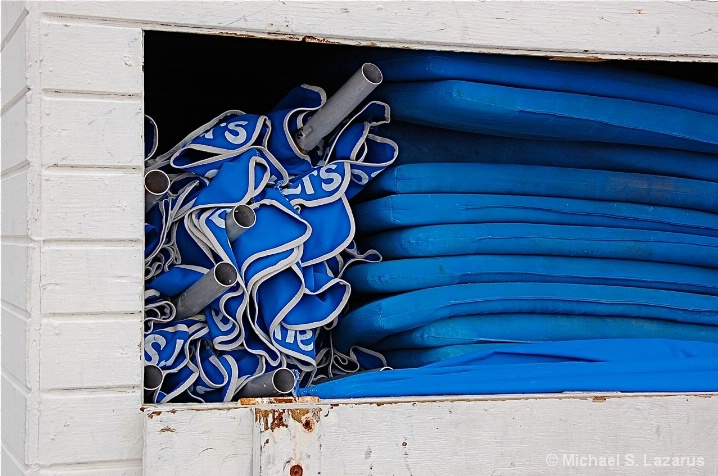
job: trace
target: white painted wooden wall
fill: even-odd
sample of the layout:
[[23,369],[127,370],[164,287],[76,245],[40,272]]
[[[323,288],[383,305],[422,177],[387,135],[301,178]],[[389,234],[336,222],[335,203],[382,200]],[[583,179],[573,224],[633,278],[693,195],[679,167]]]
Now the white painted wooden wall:
[[[141,475],[145,431],[164,437],[149,443],[165,448],[164,463],[182,461],[167,459],[197,440],[203,445],[193,468],[216,471],[222,461],[241,471],[261,471],[259,462],[273,453],[244,446],[260,428],[250,408],[176,414],[178,418],[204,418],[204,433],[154,431],[157,422],[172,423],[171,413],[162,413],[163,420],[150,418],[154,410],[140,411],[142,284],[142,208],[143,29],[374,45],[590,58],[633,58],[676,61],[718,61],[718,4],[714,2],[503,2],[294,2],[290,1],[196,2],[1,2],[2,26],[2,475]],[[420,413],[407,404],[385,411],[358,405],[317,406],[328,415],[322,424],[323,435],[342,435],[345,421],[361,421],[365,413],[382,422],[386,417],[400,427],[398,433],[386,433],[390,450],[371,449],[375,458],[412,458],[419,453],[409,449],[399,455],[399,435],[431,430],[447,408],[478,415],[492,411],[501,425],[528,412],[537,432],[546,423],[531,412],[569,412],[573,409],[551,399],[544,405],[486,400],[479,404],[426,404]],[[718,415],[717,398],[655,397],[625,407],[636,419],[677,418],[678,423],[660,427],[662,444],[709,445],[700,422],[718,426],[705,415]],[[615,423],[604,437],[617,441],[631,433],[631,426]],[[556,424],[552,437],[557,444],[573,437],[570,428]],[[216,427],[221,418],[243,420],[240,426]],[[214,447],[225,448],[237,441],[232,454],[202,451]],[[625,410],[598,406],[606,419]],[[323,454],[322,465],[333,464],[352,464]],[[517,452],[532,445],[531,437],[515,442]],[[676,415],[667,409],[683,398],[687,402]],[[353,438],[380,438],[382,434],[363,432]],[[577,439],[592,433],[590,426],[575,434]],[[316,441],[308,440],[306,451],[317,451]],[[508,432],[522,428],[515,420]]]

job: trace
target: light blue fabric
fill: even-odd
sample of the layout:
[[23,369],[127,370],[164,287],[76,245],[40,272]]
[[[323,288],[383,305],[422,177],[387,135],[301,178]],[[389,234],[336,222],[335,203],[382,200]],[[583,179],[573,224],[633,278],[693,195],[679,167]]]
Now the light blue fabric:
[[516,88],[464,81],[448,80],[442,81],[387,83],[377,90],[376,97],[391,105],[394,118],[403,121],[460,131],[520,138],[608,142],[669,148],[717,154],[718,147],[718,115],[692,111],[675,107],[652,104],[629,100],[598,97],[588,95]]
[[402,165],[391,168],[371,182],[362,195],[365,199],[393,194],[422,193],[469,193],[540,196],[626,202],[690,209],[718,214],[718,183],[652,175],[539,166],[492,164],[461,164],[427,163]]
[[523,343],[547,341],[630,338],[661,338],[711,342],[718,343],[718,326],[672,322],[667,320],[636,318],[621,316],[538,314],[528,313],[524,314],[496,314],[459,316],[438,320],[418,328],[390,335],[372,347],[381,352],[402,349],[422,349],[449,346],[489,343]]
[[391,229],[427,225],[485,223],[520,223],[572,225],[664,231],[718,237],[718,214],[661,206],[652,206],[632,203],[550,197],[483,194],[407,194],[391,195],[356,205],[354,211],[358,234],[364,235]]
[[462,132],[402,122],[393,122],[382,130],[383,134],[401,145],[401,153],[397,160],[396,165],[433,162],[448,163],[484,163],[532,165],[640,173],[718,182],[718,155],[661,148],[597,142],[519,139]]
[[630,260],[551,256],[515,255],[462,255],[450,256],[389,260],[378,263],[359,264],[347,270],[343,276],[351,285],[353,291],[357,293],[396,293],[457,284],[515,282],[526,282],[594,284],[670,290],[712,295],[718,295],[718,269],[712,268]]
[[521,313],[622,316],[650,319],[658,319],[695,324],[718,325],[718,297],[672,291],[613,286],[546,283],[482,283],[457,285],[425,289],[382,298],[351,310],[340,322],[333,334],[333,345],[341,352],[345,352],[353,346],[367,347],[392,334],[409,330],[449,317],[483,314],[508,314]]
[[[686,341],[651,339],[620,339],[608,340],[571,341],[516,345],[466,354],[419,368],[360,373],[298,390],[299,396],[315,396],[326,399],[395,396],[449,395],[518,393],[550,393],[570,391],[674,392],[718,390],[718,344]],[[557,357],[559,361],[546,362],[546,357]]]
[[366,237],[363,241],[364,245],[378,250],[384,257],[391,259],[480,254],[519,255],[539,255],[622,259],[671,263],[718,268],[718,238],[678,233],[614,228],[604,228],[580,226],[488,223],[481,224],[439,225],[408,228],[393,230]]

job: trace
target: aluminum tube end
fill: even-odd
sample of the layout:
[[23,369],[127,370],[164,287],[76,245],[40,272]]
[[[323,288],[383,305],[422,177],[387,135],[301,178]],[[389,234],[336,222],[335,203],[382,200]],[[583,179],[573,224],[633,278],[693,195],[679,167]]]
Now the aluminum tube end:
[[216,265],[193,285],[191,286],[178,297],[172,300],[172,304],[176,307],[176,318],[182,318],[189,317],[197,314],[229,288],[238,282],[239,276],[235,266],[228,262],[221,262]]
[[170,181],[169,177],[165,172],[158,170],[153,170],[146,173],[144,178],[145,194],[145,210],[146,212],[165,194],[169,191],[171,181]]
[[290,370],[286,368],[281,368],[274,371],[272,377],[272,384],[275,392],[279,395],[285,395],[291,393],[296,384],[296,378],[294,373]]
[[227,213],[225,219],[225,227],[229,241],[233,242],[256,223],[256,214],[254,210],[247,205],[239,205]]
[[367,81],[377,86],[381,84],[383,80],[383,75],[380,69],[375,65],[371,63],[366,63],[361,66],[361,71]]
[[304,152],[314,149],[324,137],[328,136],[352,111],[356,109],[383,80],[383,75],[378,67],[371,63],[365,63],[327,101],[324,105],[317,110],[302,128],[295,133],[294,138],[297,146]]
[[238,279],[238,274],[236,268],[231,263],[227,262],[222,262],[217,264],[213,269],[215,280],[221,286],[226,288],[230,287],[236,283]]
[[163,378],[163,374],[160,368],[154,365],[145,365],[144,370],[144,377],[143,386],[146,391],[153,391],[157,390],[161,386]]
[[147,403],[155,403],[158,390],[160,389],[163,379],[163,373],[159,367],[149,364],[151,365],[145,365],[144,370],[143,388],[144,390],[144,401]]

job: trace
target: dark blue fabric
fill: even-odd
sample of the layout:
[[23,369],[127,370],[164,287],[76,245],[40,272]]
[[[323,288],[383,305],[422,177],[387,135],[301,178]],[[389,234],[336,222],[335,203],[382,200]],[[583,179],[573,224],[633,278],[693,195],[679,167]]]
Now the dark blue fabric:
[[343,276],[351,285],[353,291],[360,293],[395,293],[458,284],[514,282],[545,282],[584,284],[595,284],[660,289],[714,295],[718,295],[718,269],[642,261],[572,257],[520,255],[461,255],[384,261],[379,263],[362,263],[348,269]]
[[368,185],[362,195],[365,199],[393,194],[422,193],[470,193],[556,197],[637,203],[698,210],[718,214],[718,183],[653,175],[524,165],[427,163],[402,165],[388,169]]
[[718,326],[672,322],[667,320],[638,318],[618,316],[539,314],[516,314],[470,315],[442,319],[414,329],[390,335],[371,347],[381,352],[402,349],[422,349],[461,345],[489,343],[511,343],[597,339],[636,338],[664,338],[697,341],[718,342]]
[[479,344],[449,345],[438,347],[422,349],[395,349],[382,352],[385,357],[387,366],[397,369],[420,367],[470,353],[479,351],[483,351],[501,348],[513,344],[505,343],[483,343]]
[[628,229],[557,225],[515,224],[488,224],[441,225],[406,228],[384,232],[364,238],[363,244],[377,250],[386,258],[392,259],[481,254],[519,255],[538,255],[606,258],[661,262],[718,268],[718,238],[676,233]]
[[597,142],[518,139],[470,133],[395,121],[382,130],[383,134],[401,145],[401,151],[395,165],[432,162],[447,163],[486,163],[532,165],[640,173],[718,182],[718,155],[661,148]]
[[545,283],[482,283],[457,285],[425,289],[382,298],[352,310],[342,319],[334,331],[333,340],[334,346],[341,352],[345,352],[353,346],[369,346],[390,335],[409,330],[449,317],[483,314],[505,314],[522,313],[623,316],[710,325],[718,325],[718,297],[671,291],[612,286]]
[[672,106],[714,114],[718,114],[718,88],[682,80],[596,64],[585,64],[552,61],[546,58],[426,51],[387,51],[368,52],[367,59],[375,62],[381,69],[386,81],[419,81],[453,79],[549,91],[566,92],[621,99],[628,99],[650,103]]
[[[316,396],[322,398],[351,398],[366,397],[520,393],[551,393],[568,391],[677,392],[718,390],[718,344],[697,342],[655,339],[620,339],[610,340],[567,341],[517,345],[466,354],[419,368],[360,373],[298,390],[299,396]],[[559,361],[546,362],[547,357],[556,357]]]
[[573,225],[665,231],[718,237],[718,214],[668,207],[619,202],[550,197],[482,194],[447,194],[397,194],[358,204],[353,208],[358,233],[364,235],[391,229],[427,225],[485,223],[520,223]]
[[524,89],[463,81],[447,80],[420,82],[388,83],[377,90],[376,97],[391,105],[394,118],[403,121],[460,131],[520,138],[608,142],[669,148],[718,154],[718,115],[692,111],[675,107],[652,104],[629,100],[598,97],[580,94]]

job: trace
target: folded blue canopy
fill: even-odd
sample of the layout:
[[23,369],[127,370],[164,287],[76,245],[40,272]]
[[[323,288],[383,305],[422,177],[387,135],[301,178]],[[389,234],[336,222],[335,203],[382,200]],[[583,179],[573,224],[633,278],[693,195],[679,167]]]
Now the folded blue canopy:
[[485,314],[507,314],[522,313],[618,316],[665,320],[695,324],[718,325],[718,297],[673,291],[613,286],[554,283],[482,283],[456,285],[425,289],[382,298],[352,310],[345,315],[334,330],[333,339],[334,347],[345,354],[352,346],[370,346],[383,338],[396,333],[413,329],[449,317]]
[[396,293],[457,284],[510,282],[545,282],[584,284],[595,284],[660,289],[714,295],[718,295],[718,269],[634,260],[602,259],[574,257],[519,255],[462,255],[392,260],[388,260],[378,263],[359,264],[347,269],[343,276],[354,292],[374,294]]
[[568,198],[510,195],[480,194],[418,194],[407,193],[391,195],[359,204],[353,207],[358,234],[367,234],[398,228],[428,225],[484,223],[521,223],[573,225],[665,231],[718,237],[718,214],[678,208],[630,203]]
[[718,115],[718,88],[682,80],[603,65],[559,62],[545,58],[428,51],[410,51],[372,50],[369,60],[374,61],[381,69],[386,81],[420,81],[452,79],[550,91],[576,93],[610,98],[625,99],[677,107]]
[[667,320],[638,318],[620,316],[519,313],[457,316],[438,320],[417,328],[391,335],[371,346],[382,353],[402,349],[424,349],[463,345],[494,343],[520,343],[592,339],[639,338],[664,338],[697,341],[718,342],[718,326],[672,322]]
[[393,194],[422,193],[470,193],[556,197],[637,203],[691,209],[718,214],[718,183],[653,175],[617,172],[522,165],[455,163],[425,163],[402,165],[388,169],[369,184],[361,196],[368,199]]
[[460,131],[520,138],[607,142],[670,148],[718,154],[718,115],[624,99],[617,99],[570,93],[517,88],[465,81],[446,80],[436,81],[388,83],[377,90],[376,97],[392,105],[392,114],[397,120]]
[[559,225],[486,223],[479,224],[437,225],[397,229],[365,237],[363,244],[379,251],[384,257],[392,259],[481,254],[517,255],[541,255],[623,259],[682,264],[718,268],[718,238],[678,233],[642,230]]
[[450,163],[486,163],[532,165],[640,173],[718,182],[718,155],[663,148],[607,143],[554,140],[539,140],[511,138],[456,131],[398,121],[394,121],[381,132],[402,146],[396,165],[433,162]]
[[418,368],[359,373],[298,390],[298,395],[325,398],[344,398],[401,396],[525,393],[551,393],[569,391],[677,392],[718,390],[718,344],[701,342],[655,339],[610,339],[606,340],[570,341],[514,345],[466,354]]

